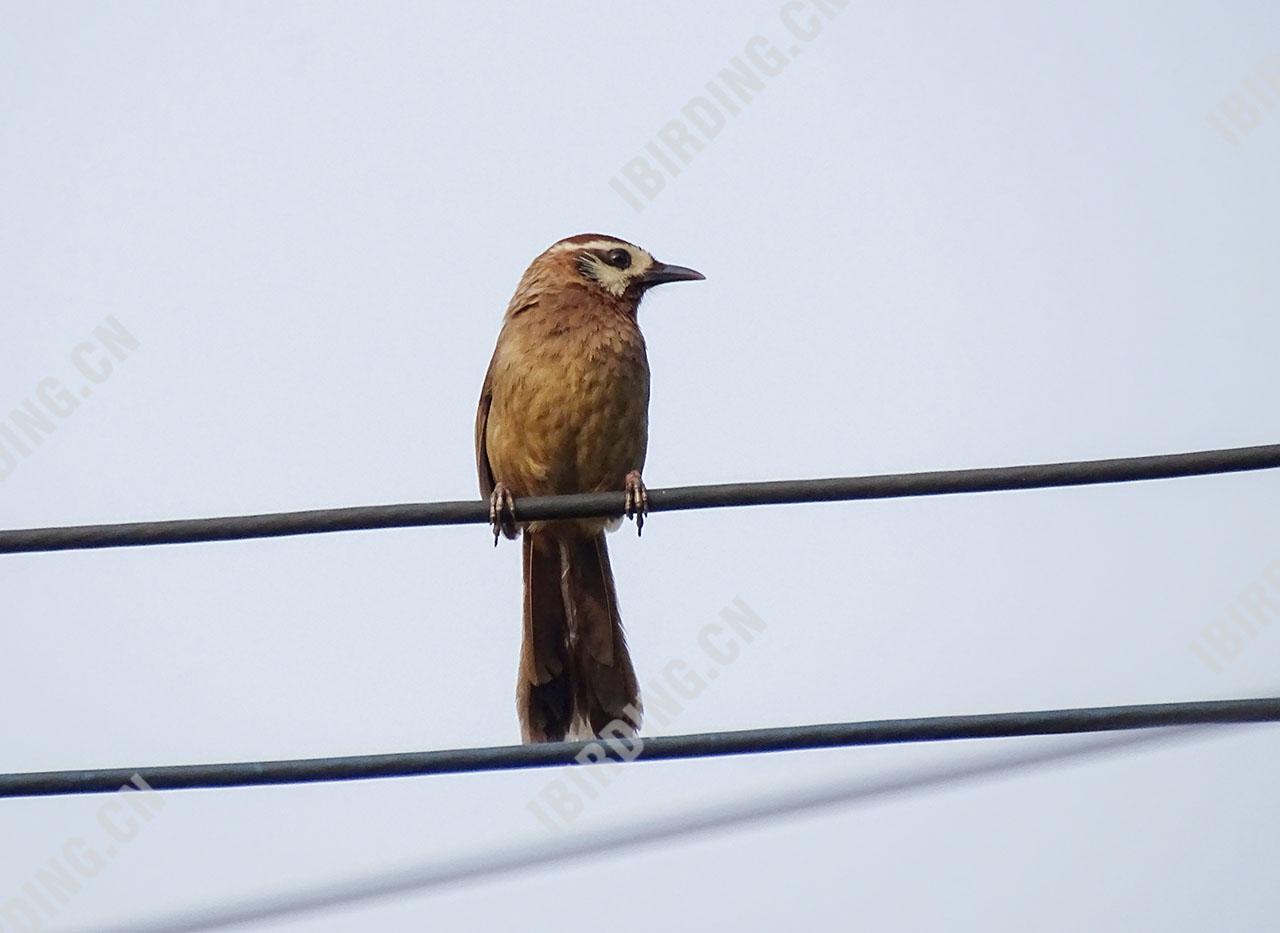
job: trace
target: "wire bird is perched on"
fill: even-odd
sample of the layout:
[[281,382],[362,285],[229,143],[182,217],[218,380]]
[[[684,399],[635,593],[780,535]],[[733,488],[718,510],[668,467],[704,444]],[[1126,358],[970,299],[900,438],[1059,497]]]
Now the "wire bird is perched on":
[[523,527],[523,638],[517,686],[517,706],[525,743],[594,736],[615,720],[632,733],[639,728],[641,708],[638,685],[625,642],[604,535],[620,520],[587,519],[516,523],[515,498],[625,489],[628,514],[641,529],[648,503],[641,475],[647,447],[649,369],[636,311],[647,289],[661,283],[705,278],[692,269],[660,263],[640,247],[614,237],[586,234],[560,240],[535,259],[524,274],[507,309],[480,397],[475,429],[477,467],[482,495],[488,497],[496,544],[499,533],[514,539]]

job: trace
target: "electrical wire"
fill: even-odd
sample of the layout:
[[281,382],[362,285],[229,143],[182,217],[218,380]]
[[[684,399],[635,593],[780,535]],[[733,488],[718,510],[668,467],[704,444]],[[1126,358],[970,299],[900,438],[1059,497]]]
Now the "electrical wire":
[[[626,828],[414,867],[397,872],[119,926],[131,933],[178,933],[223,927],[518,870],[836,804],[893,796],[911,790],[1058,761],[1090,751],[1105,751],[1174,734],[1202,733],[1206,724],[1280,722],[1280,697],[814,725],[694,735],[298,760],[31,773],[0,775],[0,797],[24,797],[116,791],[138,774],[155,790],[285,784],[567,765],[586,760],[664,760],[809,749],[991,737],[1144,730],[1146,735],[1098,740],[1081,749],[1045,752],[949,769],[903,781],[843,783],[771,799],[725,806]],[[838,501],[1072,486],[1217,474],[1280,467],[1280,444],[1157,456],[877,476],[709,485],[650,490],[649,507],[653,512],[735,506]],[[364,507],[203,519],[0,531],[0,554],[243,539],[355,530],[489,522],[487,502],[463,501]],[[623,492],[523,498],[516,502],[516,521],[621,515],[625,504]]]
[[[1279,468],[1280,444],[1164,455],[1061,463],[855,477],[702,485],[649,490],[649,509],[653,512],[755,505],[810,503],[1072,486],[1183,477]],[[484,523],[489,521],[488,503],[476,500],[358,507],[200,519],[12,530],[0,531],[0,554],[233,540],[389,528]],[[623,491],[517,499],[515,513],[519,521],[623,515],[625,497]]]
[[1175,726],[1280,722],[1280,698],[1239,699],[1000,713],[796,726],[663,737],[538,744],[293,760],[8,774],[0,775],[0,798],[114,792],[138,774],[155,790],[273,785],[563,766],[594,760],[641,761],[688,759],[801,750],[968,739],[1115,731]]
[[383,872],[222,904],[210,905],[94,929],[92,933],[192,933],[278,919],[400,895],[419,894],[460,883],[495,878],[525,870],[541,870],[562,863],[804,814],[826,808],[891,800],[915,792],[947,788],[982,778],[1007,776],[1054,764],[1067,763],[1130,749],[1223,733],[1194,726],[1121,736],[1105,736],[1029,752],[997,753],[979,761],[913,770],[905,776],[849,779],[673,814],[649,817],[640,822],[551,838],[468,855],[453,856]]

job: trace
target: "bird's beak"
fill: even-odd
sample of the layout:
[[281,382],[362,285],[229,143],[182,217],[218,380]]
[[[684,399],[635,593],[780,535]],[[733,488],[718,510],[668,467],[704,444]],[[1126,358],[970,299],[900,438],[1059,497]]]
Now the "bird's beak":
[[670,265],[655,261],[653,265],[637,279],[644,287],[648,287],[669,282],[704,280],[705,276],[693,269],[676,265]]

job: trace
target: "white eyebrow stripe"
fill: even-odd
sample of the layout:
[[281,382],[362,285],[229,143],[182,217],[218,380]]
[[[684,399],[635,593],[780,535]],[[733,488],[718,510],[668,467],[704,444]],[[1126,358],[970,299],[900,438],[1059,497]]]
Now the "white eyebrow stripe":
[[548,249],[547,253],[553,253],[571,250],[589,249],[624,248],[631,245],[618,240],[593,240],[581,243],[565,242],[557,243]]

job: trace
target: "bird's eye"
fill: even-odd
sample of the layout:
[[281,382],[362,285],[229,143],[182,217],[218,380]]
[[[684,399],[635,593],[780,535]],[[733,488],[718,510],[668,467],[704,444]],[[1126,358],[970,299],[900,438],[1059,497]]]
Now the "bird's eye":
[[625,269],[629,267],[631,263],[631,255],[627,250],[618,248],[609,252],[606,259],[609,265],[619,269]]

